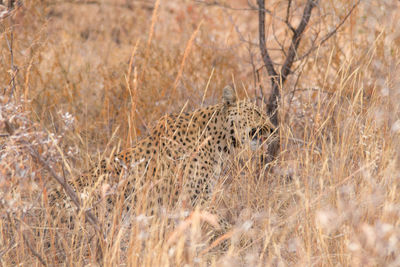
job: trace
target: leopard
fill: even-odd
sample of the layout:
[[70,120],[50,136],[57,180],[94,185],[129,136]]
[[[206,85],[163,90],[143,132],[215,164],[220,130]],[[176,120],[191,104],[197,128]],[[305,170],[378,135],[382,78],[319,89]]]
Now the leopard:
[[[138,202],[138,192],[143,192],[148,202],[146,206],[147,212],[151,215],[155,214],[160,207],[206,207],[209,202],[222,171],[227,158],[236,150],[248,147],[253,151],[261,148],[270,147],[277,143],[278,135],[278,127],[272,123],[267,113],[253,101],[249,99],[238,100],[234,89],[230,86],[225,86],[223,90],[221,103],[205,107],[192,111],[166,115],[157,121],[148,134],[131,147],[115,154],[107,160],[103,160],[86,174],[70,183],[77,192],[82,192],[83,188],[89,188],[98,183],[100,177],[112,185],[127,204],[127,209]],[[110,201],[111,209],[114,204]]]

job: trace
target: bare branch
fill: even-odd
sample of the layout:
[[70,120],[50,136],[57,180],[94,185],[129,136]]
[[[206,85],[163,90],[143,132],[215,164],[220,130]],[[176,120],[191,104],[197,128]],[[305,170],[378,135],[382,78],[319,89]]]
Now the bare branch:
[[43,266],[47,266],[46,262],[44,260],[38,252],[32,247],[27,238],[25,234],[23,233],[22,235],[25,243],[26,245],[34,256],[38,259]]
[[[271,26],[272,30],[272,35],[275,41],[278,45],[280,48],[280,53],[281,51],[285,58],[286,56],[287,58],[286,52],[284,48],[284,47],[283,43],[285,43],[285,39],[284,42],[282,43],[280,42],[276,34],[276,32],[274,24],[272,22]],[[275,63],[274,65],[276,65]]]
[[[202,4],[208,6],[216,6],[231,10],[238,11],[254,11],[254,7],[253,6],[249,4],[250,8],[236,8],[229,5],[225,3],[221,3],[217,1],[209,1],[195,0],[196,3]],[[267,12],[272,12],[268,10]]]
[[134,4],[135,5],[139,5],[144,8],[148,10],[153,10],[154,8],[152,1],[147,1],[143,0],[141,1],[137,0],[133,1],[126,1],[126,3],[119,4],[117,1],[111,1],[89,0],[82,1],[76,0],[60,0],[58,1],[49,1],[48,5],[57,5],[68,4],[92,6],[96,5],[100,6],[110,6],[123,8],[132,9]]
[[288,0],[287,10],[286,11],[286,15],[285,22],[289,29],[294,33],[295,31],[294,27],[293,27],[289,21],[290,14],[290,10],[292,2],[292,0]]
[[[247,0],[248,6],[251,8],[237,8],[232,6],[225,3],[221,3],[215,0],[213,1],[195,0],[196,3],[202,4],[208,6],[217,6],[228,10],[239,11],[260,11],[260,7],[259,6],[255,6],[250,0]],[[286,20],[278,16],[275,16],[273,12],[271,10],[267,9],[264,8],[265,14],[267,14],[273,18],[281,22],[285,23],[290,30],[294,31],[294,29],[287,19]],[[290,10],[290,5],[289,8]]]
[[288,75],[290,74],[291,70],[290,70],[297,52],[298,47],[300,43],[302,36],[303,33],[310,19],[312,10],[316,5],[318,1],[312,0],[308,0],[308,1],[304,10],[302,18],[300,23],[293,35],[291,45],[290,44],[288,55],[283,65],[281,72],[281,84],[285,84],[284,83]]
[[252,70],[254,86],[255,90],[257,88],[257,84],[256,69],[254,61],[254,52],[253,54],[251,45],[248,45],[247,48],[249,54],[250,60],[250,62],[249,62],[252,68]]
[[341,21],[332,31],[325,35],[319,43],[318,45],[314,45],[303,55],[297,58],[299,59],[296,60],[301,60],[307,57],[314,51],[328,40],[334,35],[336,34],[338,30],[345,22],[349,17],[354,10],[359,4],[361,1],[362,0],[358,0],[352,7],[346,15]]
[[[10,41],[5,33],[5,37],[10,54],[11,73],[11,86],[10,97],[9,101],[11,101],[12,97],[13,97],[16,85],[15,82],[15,78],[18,68],[14,65],[14,61],[13,42],[13,26],[11,26],[10,37]],[[13,25],[12,18],[12,16],[10,16],[10,24]]]
[[[296,29],[292,30],[293,34],[290,46],[287,53],[286,58],[278,76],[268,52],[265,40],[265,0],[259,0],[257,1],[259,8],[259,34],[261,54],[271,80],[272,90],[270,97],[267,104],[267,112],[271,115],[271,120],[276,126],[278,123],[278,118],[277,109],[279,101],[281,97],[280,92],[280,88],[285,82],[288,76],[291,72],[291,68],[293,64],[303,33],[310,20],[312,10],[316,5],[318,1],[316,0],[308,0],[304,9],[301,21]],[[291,1],[288,5],[286,23],[290,29],[292,27],[288,19],[290,11]]]
[[257,1],[259,8],[259,43],[261,54],[269,75],[271,79],[272,84],[274,84],[277,77],[278,76],[273,65],[272,60],[269,54],[268,50],[266,46],[265,35],[265,1],[263,0],[257,0]]
[[[243,35],[236,23],[234,21],[231,15],[227,12],[225,12],[225,14],[228,18],[235,30],[239,37],[239,40],[244,43],[248,44],[250,46],[259,46],[259,44],[254,42],[250,41],[250,38],[246,39]],[[269,48],[270,51],[278,51],[282,52],[282,49],[280,48]],[[274,64],[272,65],[281,66],[282,64],[275,62],[271,62]],[[201,44],[199,43],[197,44],[201,46]],[[232,48],[236,47],[237,46],[233,46]],[[216,49],[215,47],[214,49]]]
[[[27,147],[32,157],[36,159],[53,177],[64,189],[67,194],[78,209],[79,211],[81,208],[80,200],[78,197],[75,192],[70,185],[66,182],[64,178],[62,178],[55,173],[55,172],[41,156],[35,149],[28,145]],[[85,214],[86,219],[93,225],[98,232],[100,232],[100,227],[97,219],[90,211],[86,210],[84,214]]]
[[262,68],[260,68],[256,70],[256,72],[257,84],[259,85],[259,89],[262,101],[265,101],[264,92],[260,78],[260,74],[259,73]]
[[[239,11],[259,11],[261,7],[255,5],[248,0],[247,0],[248,6],[251,8],[237,8],[229,5],[225,3],[221,3],[217,1],[209,1],[199,0],[195,0],[196,3],[202,4],[208,6],[217,6],[228,10]],[[267,14],[273,18],[286,24],[290,28],[291,28],[291,24],[286,23],[285,19],[282,18],[278,16],[275,16],[273,12],[271,10],[267,9],[264,8],[265,14]]]

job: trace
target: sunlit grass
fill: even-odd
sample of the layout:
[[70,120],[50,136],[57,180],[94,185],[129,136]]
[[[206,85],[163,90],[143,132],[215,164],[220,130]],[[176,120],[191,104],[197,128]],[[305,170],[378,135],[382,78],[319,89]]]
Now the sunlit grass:
[[[400,86],[398,4],[395,0],[362,3],[334,37],[297,65],[296,73],[285,85],[280,113],[280,152],[270,171],[264,170],[243,153],[229,159],[214,192],[211,204],[233,225],[220,241],[228,240],[226,249],[211,239],[215,218],[202,209],[190,212],[182,206],[162,216],[145,216],[146,193],[142,191],[134,205],[120,198],[110,215],[100,208],[98,219],[102,232],[86,221],[83,213],[50,206],[47,197],[57,184],[47,169],[29,154],[29,147],[34,147],[59,176],[72,179],[115,151],[129,147],[149,131],[156,120],[166,113],[185,111],[219,102],[223,86],[234,83],[241,98],[261,96],[252,71],[261,67],[258,47],[242,41],[240,34],[258,44],[256,13],[180,1],[162,1],[156,10],[155,3],[138,1],[63,2],[27,1],[10,16],[2,19],[1,45],[0,150],[0,264],[6,266],[32,266],[65,264],[80,266],[86,264],[145,266],[189,265],[240,266],[291,265],[396,266],[400,263],[399,134],[399,114]],[[337,6],[347,6],[347,1],[335,1],[336,10],[330,3],[320,1],[320,11],[330,15],[320,17],[317,11],[312,22],[322,34],[334,25],[344,13]],[[89,194],[107,192],[109,180],[87,189]],[[13,32],[13,62],[18,72],[12,71],[9,46]],[[93,199],[82,197],[82,207],[91,208]],[[126,205],[131,205],[133,212],[127,218],[122,211]],[[265,94],[268,89],[268,77],[261,71]],[[271,3],[278,13],[285,11],[283,4]],[[246,7],[247,1],[231,1],[233,6]],[[299,51],[305,51],[310,42],[306,36]],[[10,95],[12,74],[16,82],[14,94]],[[62,220],[71,214],[73,224]],[[271,36],[270,47],[279,47]],[[278,63],[281,59],[277,53],[271,52]],[[281,37],[286,33],[282,31],[276,34]]]

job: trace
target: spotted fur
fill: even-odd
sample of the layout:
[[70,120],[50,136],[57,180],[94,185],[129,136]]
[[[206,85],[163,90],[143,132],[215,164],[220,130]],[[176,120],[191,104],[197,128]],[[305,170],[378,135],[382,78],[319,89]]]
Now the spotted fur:
[[152,214],[156,207],[166,206],[187,205],[191,206],[202,205],[209,199],[221,171],[224,161],[235,150],[248,145],[255,150],[262,143],[272,143],[276,137],[276,129],[264,112],[252,102],[248,100],[237,101],[234,90],[229,86],[224,88],[222,103],[196,110],[190,113],[183,113],[175,115],[167,115],[161,118],[148,136],[144,138],[132,147],[118,154],[109,161],[104,161],[89,173],[91,180],[85,174],[79,178],[76,184],[80,187],[89,185],[88,180],[94,181],[103,174],[113,177],[115,183],[123,190],[125,199],[136,201],[136,192],[143,191],[149,200],[149,206]]

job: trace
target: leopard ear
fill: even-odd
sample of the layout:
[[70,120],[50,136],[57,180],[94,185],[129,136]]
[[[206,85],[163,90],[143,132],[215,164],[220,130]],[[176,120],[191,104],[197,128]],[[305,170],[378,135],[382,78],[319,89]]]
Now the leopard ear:
[[235,92],[231,86],[228,85],[224,87],[223,92],[223,100],[224,104],[229,105],[235,102],[236,102],[236,96]]

